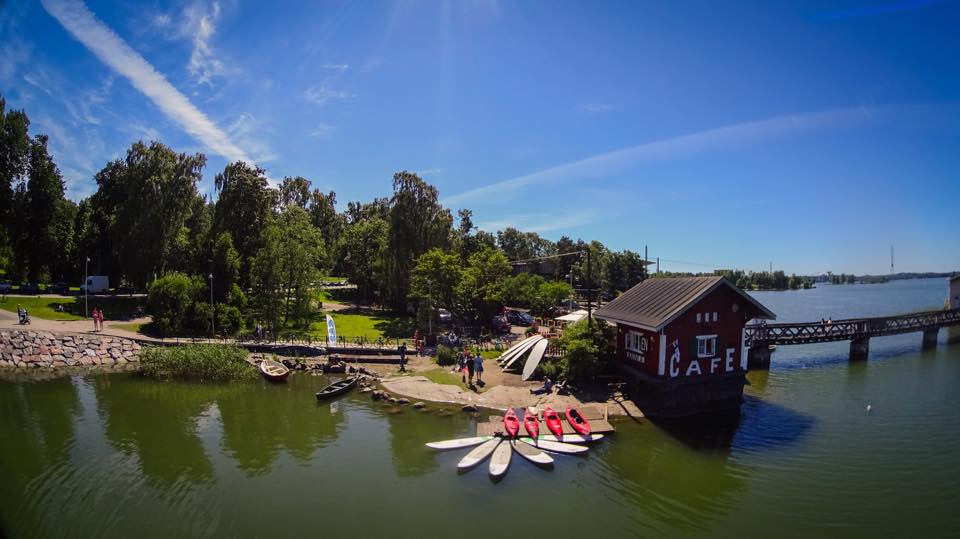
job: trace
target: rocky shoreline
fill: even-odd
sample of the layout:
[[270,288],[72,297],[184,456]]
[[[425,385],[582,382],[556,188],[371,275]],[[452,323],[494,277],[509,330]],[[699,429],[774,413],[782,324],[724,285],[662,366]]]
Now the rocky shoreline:
[[113,336],[78,334],[64,334],[45,331],[17,330],[0,330],[0,368],[52,368],[78,366],[111,366],[137,362],[139,358],[140,344],[133,340]]

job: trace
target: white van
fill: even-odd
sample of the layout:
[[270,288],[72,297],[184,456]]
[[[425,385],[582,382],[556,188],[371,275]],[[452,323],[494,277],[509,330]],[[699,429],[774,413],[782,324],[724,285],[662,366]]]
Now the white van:
[[109,290],[108,276],[88,276],[86,283],[81,285],[80,288],[81,293],[93,294],[105,292]]

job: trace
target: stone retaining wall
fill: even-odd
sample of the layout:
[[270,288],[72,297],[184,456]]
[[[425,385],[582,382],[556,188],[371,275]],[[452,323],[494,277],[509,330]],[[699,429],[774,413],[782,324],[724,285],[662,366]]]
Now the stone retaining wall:
[[0,367],[27,368],[79,366],[96,365],[120,365],[138,361],[140,346],[136,341],[112,336],[64,334],[42,331],[10,330],[0,332]]

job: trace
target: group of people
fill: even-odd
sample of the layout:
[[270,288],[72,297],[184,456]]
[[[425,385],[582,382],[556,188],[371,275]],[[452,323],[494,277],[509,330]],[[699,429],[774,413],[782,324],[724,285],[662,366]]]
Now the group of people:
[[474,388],[474,378],[476,375],[476,385],[483,385],[482,377],[483,369],[483,359],[478,350],[475,356],[471,356],[470,352],[465,349],[457,354],[457,363],[453,372],[462,372],[462,382],[468,384],[469,388]]
[[27,309],[18,304],[17,310],[18,318],[18,323],[21,325],[25,325],[31,323],[27,311]]
[[103,322],[104,318],[103,311],[95,306],[91,313],[91,317],[94,323],[94,332],[102,331],[103,327]]

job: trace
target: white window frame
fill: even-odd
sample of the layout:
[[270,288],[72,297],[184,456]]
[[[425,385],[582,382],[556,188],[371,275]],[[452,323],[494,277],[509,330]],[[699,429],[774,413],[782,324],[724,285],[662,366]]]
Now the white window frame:
[[625,339],[625,349],[632,352],[641,353],[646,352],[647,346],[646,340],[643,334],[639,332],[628,330]]
[[712,335],[701,335],[696,337],[697,341],[697,355],[698,359],[711,358],[716,356],[717,344],[717,334]]
[[713,312],[713,314],[712,318],[713,322],[717,322],[718,320],[718,314],[717,312]]
[[696,312],[696,321],[697,323],[701,323],[702,319],[702,314],[698,312],[697,314]]

